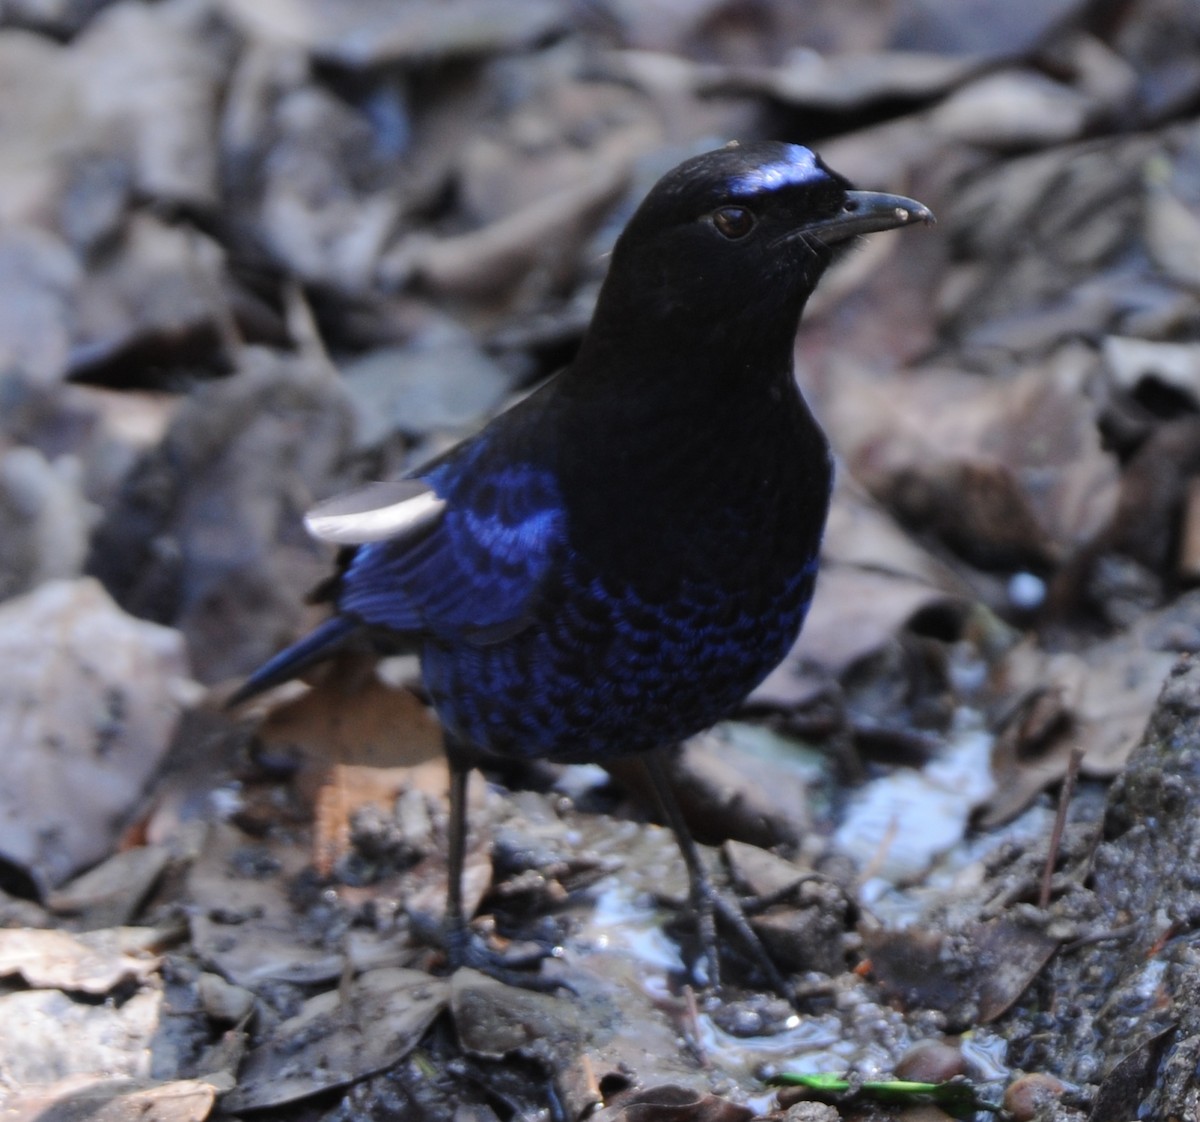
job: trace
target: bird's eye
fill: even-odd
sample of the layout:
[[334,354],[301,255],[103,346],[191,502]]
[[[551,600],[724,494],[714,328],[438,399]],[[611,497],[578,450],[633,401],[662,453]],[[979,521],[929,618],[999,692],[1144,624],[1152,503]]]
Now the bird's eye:
[[712,217],[713,223],[717,230],[727,239],[736,240],[745,237],[754,227],[756,220],[754,214],[746,208],[735,206],[727,206],[716,210]]

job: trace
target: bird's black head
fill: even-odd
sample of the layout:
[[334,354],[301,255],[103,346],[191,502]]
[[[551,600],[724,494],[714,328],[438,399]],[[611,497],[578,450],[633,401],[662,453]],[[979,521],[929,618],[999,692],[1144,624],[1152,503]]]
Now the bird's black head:
[[901,197],[857,191],[810,150],[795,144],[763,142],[730,146],[689,159],[663,177],[644,200],[616,244],[600,307],[606,319],[622,316],[664,329],[725,323],[735,330],[755,331],[766,324],[792,334],[803,305],[833,256],[835,246],[861,234],[933,218],[922,204]]

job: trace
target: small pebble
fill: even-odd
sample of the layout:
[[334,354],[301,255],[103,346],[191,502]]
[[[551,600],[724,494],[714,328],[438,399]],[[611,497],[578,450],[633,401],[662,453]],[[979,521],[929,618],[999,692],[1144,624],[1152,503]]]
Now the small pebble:
[[1003,1097],[1003,1108],[1012,1115],[1013,1122],[1031,1122],[1043,1108],[1061,1096],[1066,1088],[1060,1080],[1048,1074],[1034,1073],[1021,1076],[1008,1086]]
[[723,1003],[711,1012],[714,1023],[723,1031],[739,1038],[773,1035],[787,1029],[792,1022],[793,1009],[781,999],[769,998],[764,994],[741,1001]]
[[1044,603],[1046,596],[1046,586],[1044,581],[1034,574],[1027,572],[1018,572],[1010,578],[1007,591],[1009,601],[1012,606],[1020,610],[1031,611],[1037,609]]
[[231,1024],[242,1021],[250,1012],[253,1007],[255,999],[253,994],[242,987],[230,983],[218,975],[204,972],[199,979],[198,988],[201,1003],[206,1013],[212,1020],[220,1023]]
[[934,1104],[921,1104],[905,1108],[895,1115],[897,1122],[955,1122],[953,1117]]
[[760,1034],[764,1027],[762,1015],[756,1010],[740,1008],[723,1026],[729,1034],[739,1037],[748,1037]]
[[786,1109],[785,1122],[840,1122],[841,1116],[836,1108],[829,1105],[811,1101],[796,1102]]
[[937,1106],[932,1104],[920,1104],[904,1108],[895,1117],[897,1122],[955,1122],[954,1118]]
[[896,1063],[895,1076],[900,1079],[933,1083],[945,1082],[966,1072],[966,1062],[959,1047],[940,1040],[929,1039],[919,1042],[908,1049]]

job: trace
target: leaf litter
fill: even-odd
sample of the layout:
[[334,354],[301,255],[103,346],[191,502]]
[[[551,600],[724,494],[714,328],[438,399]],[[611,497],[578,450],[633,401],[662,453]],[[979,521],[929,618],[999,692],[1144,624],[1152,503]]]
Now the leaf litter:
[[[0,23],[0,217],[0,644],[7,653],[0,702],[0,1100],[12,1118],[364,1118],[833,1119],[848,1110],[771,1091],[771,1071],[848,1074],[848,1084],[964,1078],[1019,1117],[1194,1116],[1195,990],[1190,956],[1195,652],[1200,649],[1197,232],[1200,228],[1200,72],[1184,16],[1150,0],[1094,20],[1085,5],[972,5],[602,4],[589,14],[531,0],[500,5],[119,0],[95,5],[15,2]],[[941,220],[919,245],[882,238],[838,264],[813,302],[797,347],[801,379],[842,460],[818,598],[800,643],[734,720],[687,745],[674,770],[708,861],[752,901],[753,922],[798,982],[799,1013],[736,968],[721,1002],[682,985],[692,944],[675,918],[687,890],[673,845],[628,773],[540,765],[473,783],[467,895],[495,947],[554,947],[544,971],[573,989],[537,995],[462,970],[449,980],[420,932],[440,914],[445,883],[445,777],[411,660],[375,670],[357,658],[232,720],[218,708],[235,680],[315,618],[299,605],[332,558],[301,534],[302,511],[348,485],[403,472],[566,361],[590,309],[613,236],[646,185],[681,157],[731,135],[809,139],[857,181],[922,197]],[[950,1075],[912,1075],[911,1058],[932,1042],[952,1054]],[[1081,776],[1051,845],[1056,793],[1076,757]]]

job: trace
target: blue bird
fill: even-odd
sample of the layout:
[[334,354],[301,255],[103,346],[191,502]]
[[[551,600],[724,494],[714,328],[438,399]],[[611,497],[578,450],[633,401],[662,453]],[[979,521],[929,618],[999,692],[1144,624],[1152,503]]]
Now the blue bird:
[[468,771],[498,757],[603,762],[628,753],[641,754],[687,862],[711,981],[718,982],[714,912],[760,953],[746,918],[710,886],[663,771],[662,751],[728,715],[785,655],[800,631],[813,591],[832,478],[829,446],[793,380],[793,341],[803,306],[840,245],[862,234],[933,220],[927,207],[901,196],[858,191],[804,146],[771,142],[733,145],[687,160],[656,183],[616,243],[594,314],[574,361],[546,385],[409,479],[370,487],[315,508],[306,521],[315,537],[350,547],[328,589],[335,612],[325,624],[257,670],[230,704],[290,678],[358,636],[386,650],[417,646],[429,696],[442,723],[451,774],[450,875],[445,936],[452,963],[476,962],[460,894]]

